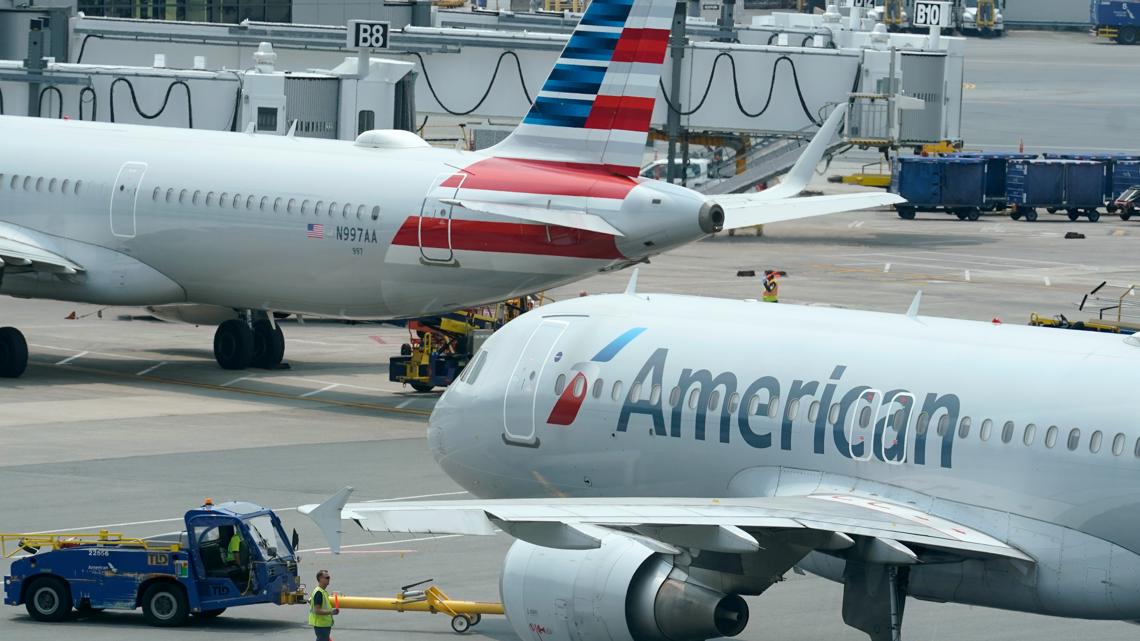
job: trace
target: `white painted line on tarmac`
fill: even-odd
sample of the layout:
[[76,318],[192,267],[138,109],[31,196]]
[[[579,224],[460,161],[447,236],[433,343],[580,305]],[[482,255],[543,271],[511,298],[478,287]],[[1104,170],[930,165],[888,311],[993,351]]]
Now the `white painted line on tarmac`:
[[299,398],[307,398],[336,388],[342,385],[335,383],[326,386],[317,390],[315,390],[299,395]]
[[964,278],[966,282],[970,282],[971,281],[970,270],[964,270]]
[[[124,360],[135,360],[137,361],[150,360],[145,358],[95,351],[84,351],[81,353]],[[29,344],[30,347],[66,352],[79,352],[79,350],[72,348],[39,344]]]
[[396,405],[397,409],[402,409],[406,407],[412,403],[414,399],[410,398],[409,398]]
[[1044,282],[1045,286],[1049,287],[1051,286],[1051,282],[1050,278],[1046,276],[1045,278],[1044,276]]
[[221,385],[221,387],[227,387],[244,380],[252,379],[255,376],[243,376],[238,378],[237,378],[227,382]]
[[[125,522],[64,528],[59,529],[33,532],[32,534],[50,534],[85,531],[96,531],[113,528],[147,525],[172,522],[180,522],[184,520],[183,516],[178,517],[130,522]],[[376,499],[365,501],[369,503],[390,502],[457,495],[468,494],[465,490],[449,492],[417,495]],[[297,506],[281,508],[274,508],[273,511],[278,513],[295,511]]]
[[331,381],[301,377],[290,377],[290,380],[295,380],[300,381],[311,382],[324,385],[333,385],[377,392],[381,392],[386,391],[379,388],[368,387],[345,383],[335,383]]
[[884,267],[883,272],[885,273],[889,273],[891,266],[891,264],[892,263],[888,262],[884,264]]
[[147,368],[137,373],[136,376],[140,376],[145,375],[159,368],[168,363],[168,362],[164,361],[157,364]]
[[65,365],[69,363],[90,353],[89,351],[83,351],[57,362],[56,365],[59,366]]
[[[459,534],[446,534],[423,537],[389,541],[346,545],[342,545],[341,549],[382,546],[407,543],[433,540],[457,538],[463,536]],[[329,546],[298,550],[297,553],[303,553],[329,551]]]

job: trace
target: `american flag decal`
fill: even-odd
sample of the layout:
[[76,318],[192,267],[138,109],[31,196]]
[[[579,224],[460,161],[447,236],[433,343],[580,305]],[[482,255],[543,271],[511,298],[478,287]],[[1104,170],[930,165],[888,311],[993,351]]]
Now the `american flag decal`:
[[324,224],[308,224],[306,236],[307,238],[324,239]]

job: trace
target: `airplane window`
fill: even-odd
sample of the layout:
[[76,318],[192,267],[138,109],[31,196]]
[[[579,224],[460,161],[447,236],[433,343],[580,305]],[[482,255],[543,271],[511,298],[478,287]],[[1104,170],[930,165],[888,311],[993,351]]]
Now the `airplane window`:
[[720,393],[719,390],[714,390],[709,394],[708,405],[708,410],[714,410],[718,406],[719,398]]
[[575,376],[572,385],[573,387],[572,392],[575,397],[584,397],[585,388],[584,390],[585,383],[585,378],[582,376]]
[[671,389],[669,400],[669,405],[674,406],[678,406],[680,399],[680,388],[676,386]]
[[297,203],[295,199],[289,199],[286,209],[286,213],[291,214],[295,213],[297,208]]
[[43,191],[44,179],[43,177],[38,177],[35,185],[35,189],[38,193]]
[[947,429],[949,425],[949,415],[944,413],[939,419],[936,432],[938,436],[945,436]]
[[223,207],[229,204],[230,198],[228,192],[222,192],[219,197],[218,204],[219,207]]
[[992,429],[993,421],[987,418],[983,422],[980,429],[979,436],[982,441],[988,441],[990,437]]
[[201,194],[200,190],[194,190],[192,198],[192,204],[198,205],[201,199]]
[[1069,450],[1072,451],[1076,450],[1079,445],[1080,439],[1080,428],[1074,428],[1069,433],[1066,445]]
[[1090,452],[1094,454],[1098,453],[1101,448],[1103,436],[1101,431],[1098,430],[1093,432],[1090,438],[1090,445],[1089,443]]
[[[57,178],[51,178],[49,182],[48,191],[51,193],[55,193],[58,182]],[[159,188],[156,188],[154,193],[156,200],[160,190]]]
[[968,436],[971,426],[971,419],[968,417],[963,417],[960,422],[958,434],[959,438],[965,438]]
[[246,210],[252,211],[255,207],[256,201],[256,197],[252,195],[247,197],[245,205]]
[[768,410],[768,416],[771,418],[775,418],[778,412],[778,408],[779,396],[773,396],[769,399]]
[[918,417],[916,423],[916,433],[919,435],[925,435],[928,429],[929,415],[925,412],[921,412]]
[[1125,435],[1122,433],[1118,433],[1114,438],[1112,446],[1112,451],[1113,455],[1118,456],[1123,452],[1126,439]]
[[1003,429],[1001,439],[1003,443],[1009,443],[1012,439],[1013,434],[1015,426],[1014,421],[1008,421],[1003,425]]
[[215,196],[214,192],[211,191],[206,193],[205,206],[209,207],[213,205]]
[[[165,202],[168,204],[172,203],[174,199],[174,191],[172,188],[168,188],[166,192],[165,198]],[[65,179],[63,189],[66,190],[67,182]]]
[[612,400],[617,401],[622,398],[622,390],[623,386],[621,380],[613,382],[612,395]]
[[373,206],[371,214],[371,219],[374,221],[378,220],[380,213],[380,206]]
[[634,382],[631,386],[629,391],[628,398],[629,402],[635,402],[639,400],[641,391],[641,384],[638,382]]
[[[158,201],[161,191],[161,187],[155,187],[152,194],[152,200],[156,202]],[[49,191],[54,191],[55,183],[54,178],[49,185]]]
[[32,184],[30,176],[25,176],[23,183],[23,189],[26,191],[30,190]]
[[278,213],[282,211],[283,202],[283,198],[276,198],[273,205],[273,209],[274,213]]
[[1056,443],[1059,429],[1055,426],[1050,426],[1047,430],[1045,440],[1045,444],[1047,448],[1053,448]]
[[1026,426],[1025,431],[1023,437],[1023,443],[1028,446],[1032,444],[1035,438],[1036,426],[1032,422]]
[[467,382],[469,384],[474,385],[487,359],[487,352],[482,350],[476,358],[474,363],[470,366],[471,372]]
[[785,415],[786,419],[794,421],[797,418],[800,400],[797,398],[791,400],[788,405],[786,409]]
[[858,421],[859,427],[863,428],[867,427],[870,423],[871,419],[871,408],[868,406],[864,406],[860,412]]
[[343,208],[342,213],[342,218],[348,218],[352,208],[352,204],[346,203]]
[[[64,179],[61,184],[61,193],[67,193],[69,189],[71,184],[69,179]],[[168,193],[174,191],[172,190],[168,190]]]
[[893,429],[897,432],[901,432],[905,429],[909,416],[908,410],[900,409],[895,412],[893,419]]
[[314,207],[314,214],[317,216],[322,216],[325,210],[323,201],[317,201]]
[[1139,458],[1140,458],[1140,439],[1138,439],[1134,448],[1134,455]]
[[838,421],[840,410],[840,406],[838,402],[832,404],[828,412],[828,421],[831,425],[835,425]]
[[736,412],[739,407],[740,394],[734,392],[730,397],[728,403],[728,411],[732,413]]
[[4,177],[4,173],[0,173],[0,188],[3,188]]
[[[242,195],[237,193],[233,195],[232,208],[236,209],[240,208],[243,200]],[[250,196],[248,200],[248,203],[252,203],[254,197]],[[250,205],[247,203],[247,207]]]
[[747,415],[758,415],[758,411],[760,402],[759,396],[753,395],[748,398],[748,408]]
[[807,419],[811,422],[814,422],[818,416],[818,412],[820,407],[820,401],[813,401],[809,407]]
[[651,389],[649,402],[654,405],[658,404],[660,400],[661,392],[661,386],[658,384],[654,384]]
[[566,374],[560,374],[556,379],[554,389],[554,394],[561,394],[565,387],[566,381]]
[[691,392],[688,400],[688,404],[691,409],[696,409],[699,400],[699,396],[698,389],[694,388]]
[[363,218],[365,210],[365,206],[363,205],[359,205],[356,212],[356,218],[359,220]]
[[19,178],[19,176],[17,175],[13,175],[11,179],[10,186],[12,189],[16,189]]
[[309,213],[310,201],[306,199],[301,202],[300,212],[303,216]]
[[185,204],[188,194],[187,190],[184,189],[180,191],[178,202],[181,204]]
[[334,201],[329,203],[327,212],[329,217],[334,216],[337,211],[339,207],[338,203]]
[[260,211],[265,212],[268,208],[269,202],[268,197],[263,196],[260,201]]
[[595,381],[592,393],[594,398],[600,398],[603,391],[604,385],[604,380],[601,378],[599,378]]
[[78,180],[75,183],[74,188],[74,192],[77,196],[79,194],[83,183],[82,180]]

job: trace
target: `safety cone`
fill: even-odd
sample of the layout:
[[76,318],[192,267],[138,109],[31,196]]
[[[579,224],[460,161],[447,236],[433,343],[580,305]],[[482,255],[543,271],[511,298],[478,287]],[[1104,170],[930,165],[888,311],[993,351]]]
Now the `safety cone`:
[[65,317],[65,320],[75,320],[77,319],[77,315],[75,311],[72,311],[69,315]]

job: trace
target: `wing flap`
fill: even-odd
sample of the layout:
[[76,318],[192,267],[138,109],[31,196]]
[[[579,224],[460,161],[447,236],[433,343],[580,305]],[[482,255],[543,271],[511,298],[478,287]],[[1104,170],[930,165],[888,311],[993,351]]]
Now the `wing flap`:
[[84,271],[83,267],[65,257],[37,244],[29,238],[20,233],[18,229],[4,224],[0,229],[0,266],[13,267],[20,271],[37,271],[64,274],[73,274]]
[[723,208],[725,216],[724,229],[733,229],[770,223],[787,221],[857,210],[888,206],[906,201],[898,195],[882,192],[868,192],[810,197],[769,199],[763,197],[765,192],[760,192],[753,194],[735,194],[713,197],[714,201]]

